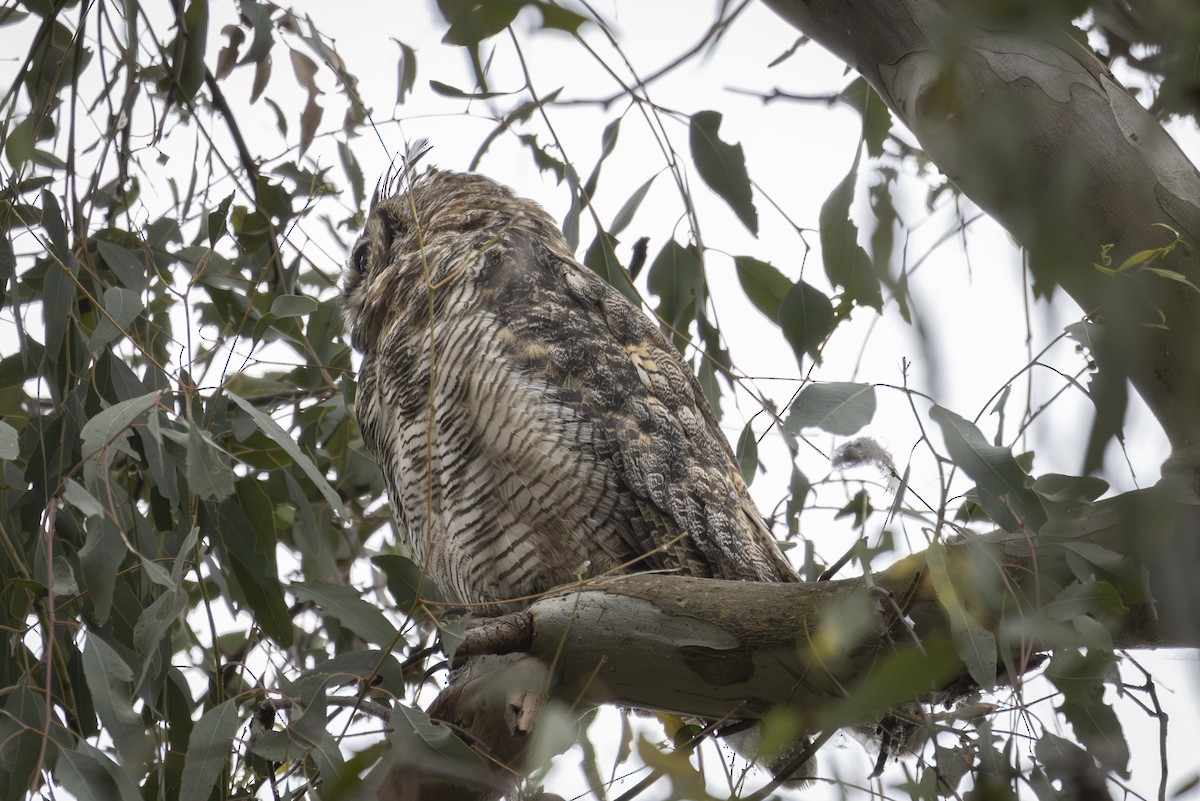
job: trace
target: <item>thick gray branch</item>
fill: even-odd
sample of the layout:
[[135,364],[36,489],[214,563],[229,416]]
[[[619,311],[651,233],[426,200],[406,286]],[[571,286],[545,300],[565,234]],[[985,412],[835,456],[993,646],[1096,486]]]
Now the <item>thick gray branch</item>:
[[[978,686],[953,643],[949,596],[958,599],[952,610],[996,636],[998,664],[1018,673],[1026,668],[1031,654],[1066,641],[1047,642],[1041,637],[1072,634],[1068,619],[1083,613],[1073,606],[1057,618],[1046,611],[1064,589],[1083,577],[1116,587],[1125,611],[1098,614],[1119,647],[1200,646],[1200,585],[1193,578],[1200,561],[1200,487],[1193,482],[1193,466],[1170,463],[1160,486],[1089,505],[1058,509],[1036,538],[1000,532],[949,544],[941,551],[945,583],[939,588],[928,552],[911,555],[872,577],[802,584],[736,582],[648,574],[599,579],[535,602],[528,611],[470,630],[459,654],[524,651],[498,670],[486,671],[448,693],[431,713],[467,733],[478,750],[494,759],[493,787],[505,787],[520,774],[500,765],[517,765],[545,691],[567,705],[612,703],[711,718],[754,718],[781,704],[798,710],[811,731],[863,723],[891,706],[915,701],[945,701]],[[867,683],[891,659],[905,659],[908,679]],[[411,781],[430,782],[411,766],[396,773],[394,791]],[[1106,568],[1072,557],[1082,553],[1101,560],[1106,552],[1116,557]],[[434,793],[380,794],[385,799],[440,797]],[[477,789],[473,798],[489,797],[489,790]]]
[[[917,0],[763,0],[782,17],[860,72],[917,138],[929,157],[967,196],[1006,227],[1031,253],[1038,282],[1046,289],[1060,283],[1083,308],[1117,327],[1115,365],[1128,375],[1166,431],[1177,453],[1200,447],[1200,294],[1193,287],[1147,272],[1115,280],[1092,267],[1108,244],[1115,267],[1135,252],[1168,244],[1172,236],[1154,224],[1168,224],[1194,246],[1200,243],[1200,175],[1164,129],[1120,85],[1089,51],[1064,33],[1043,36],[986,29],[960,10],[978,6]],[[1180,251],[1157,266],[1175,270],[1200,285],[1196,257]],[[1167,328],[1158,327],[1160,311]]]
[[[765,584],[644,575],[622,577],[536,602],[529,610],[533,628],[531,655],[555,663],[559,697],[666,710],[705,717],[756,717],[783,703],[814,712],[850,697],[882,659],[905,650],[926,653],[930,674],[944,677],[926,688],[930,693],[972,683],[965,664],[955,656],[951,667],[941,663],[952,634],[943,590],[940,597],[925,554],[915,554],[873,577],[806,584]],[[1199,646],[1197,590],[1190,576],[1200,561],[1200,506],[1172,501],[1166,492],[1152,489],[1097,504],[1075,520],[1051,521],[1038,539],[1002,533],[955,543],[945,550],[947,570],[965,610],[977,626],[994,631],[1000,648],[999,663],[1022,668],[1021,655],[1056,645],[1024,636],[1012,621],[1034,616],[1078,577],[1069,558],[1079,545],[1102,547],[1127,558],[1113,573],[1097,569],[1096,578],[1113,584],[1122,593],[1128,612],[1106,620],[1119,647]],[[869,609],[870,622],[851,640],[839,639],[837,609]],[[812,716],[816,728],[824,728],[819,715]],[[1153,587],[1154,604],[1144,592]]]

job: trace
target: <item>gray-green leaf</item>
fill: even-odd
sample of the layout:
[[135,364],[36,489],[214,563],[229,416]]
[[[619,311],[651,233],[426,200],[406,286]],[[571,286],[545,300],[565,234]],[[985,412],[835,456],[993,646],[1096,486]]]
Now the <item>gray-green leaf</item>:
[[751,185],[745,163],[745,156],[740,144],[729,144],[719,139],[718,132],[723,117],[719,112],[709,110],[698,112],[690,118],[689,139],[693,160],[700,176],[708,186],[726,202],[751,233],[757,235],[758,229],[757,214],[753,201]]
[[837,435],[847,436],[856,433],[872,420],[876,407],[874,388],[866,384],[842,382],[833,382],[822,384],[811,384],[802,391],[793,403],[785,423],[785,429],[796,434],[804,428],[816,427]]
[[232,700],[227,700],[206,712],[195,725],[188,740],[188,749],[184,764],[179,801],[203,801],[208,798],[215,783],[231,754],[231,745],[239,723],[238,709]]
[[940,426],[949,456],[969,476],[977,483],[980,504],[994,522],[1005,530],[1016,533],[1026,529],[1032,532],[1039,530],[1046,519],[1046,513],[1038,496],[1026,486],[1027,476],[1017,463],[1009,449],[989,444],[976,426],[953,412],[935,405],[930,412],[930,418]]
[[303,453],[293,438],[270,416],[260,411],[251,403],[232,393],[228,393],[228,397],[252,417],[260,429],[279,445],[292,458],[294,463],[303,471],[327,500],[334,512],[343,518],[349,517],[339,496],[307,455]]
[[793,287],[793,282],[773,265],[748,256],[737,256],[734,260],[738,278],[744,292],[755,307],[773,322],[780,322],[780,307],[785,297]]
[[129,289],[114,286],[106,289],[103,298],[104,313],[97,324],[89,340],[89,348],[93,355],[99,354],[109,343],[123,335],[128,327],[143,311],[144,305],[139,294]]
[[302,585],[296,584],[288,588],[302,601],[311,601],[337,619],[341,624],[369,642],[385,647],[393,645],[397,637],[396,630],[379,609],[363,600],[352,587],[338,586],[313,581]]
[[8,460],[15,459],[19,456],[18,435],[15,429],[7,423],[0,421],[0,459]]
[[816,359],[823,343],[834,327],[834,313],[831,301],[824,293],[800,279],[789,290],[780,303],[778,317],[782,332],[791,347],[799,365],[804,353]]

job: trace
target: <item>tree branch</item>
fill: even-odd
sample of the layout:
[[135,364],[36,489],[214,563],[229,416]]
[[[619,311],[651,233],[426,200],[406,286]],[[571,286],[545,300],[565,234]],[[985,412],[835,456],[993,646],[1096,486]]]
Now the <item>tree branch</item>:
[[1092,267],[1107,245],[1115,267],[1137,252],[1167,244],[1171,236],[1154,225],[1167,224],[1192,245],[1200,244],[1200,174],[1158,122],[1136,102],[1092,53],[1066,34],[1047,36],[988,29],[976,6],[948,5],[927,0],[763,0],[780,16],[858,70],[915,135],[930,158],[967,196],[1007,228],[1031,253],[1038,291],[1049,293],[1059,284],[1089,313],[1113,327],[1112,348],[1095,353],[1099,362],[1127,375],[1162,425],[1176,452],[1196,453],[1200,445],[1200,305],[1200,269],[1196,255],[1181,247],[1157,265],[1189,280],[1194,286],[1136,267],[1114,277]]

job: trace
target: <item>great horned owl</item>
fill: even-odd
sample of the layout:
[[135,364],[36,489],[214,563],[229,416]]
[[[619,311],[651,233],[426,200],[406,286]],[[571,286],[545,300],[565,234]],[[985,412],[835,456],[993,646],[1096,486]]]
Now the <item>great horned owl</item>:
[[776,581],[797,580],[748,494],[731,452],[690,370],[653,322],[588,268],[577,263],[555,222],[541,207],[484,176],[429,169],[417,176],[411,162],[372,205],[363,233],[352,250],[344,281],[345,318],[353,346],[363,354],[355,410],[367,446],[379,461],[407,545],[449,601],[505,612],[525,599],[574,580],[584,565],[588,575],[661,569],[691,576]]

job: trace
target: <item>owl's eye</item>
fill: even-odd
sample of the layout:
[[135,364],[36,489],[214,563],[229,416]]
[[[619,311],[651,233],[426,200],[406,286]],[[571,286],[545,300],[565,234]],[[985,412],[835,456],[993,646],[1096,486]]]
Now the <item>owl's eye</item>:
[[363,241],[354,251],[352,257],[352,263],[354,267],[359,274],[365,274],[368,265],[369,247],[369,243]]

